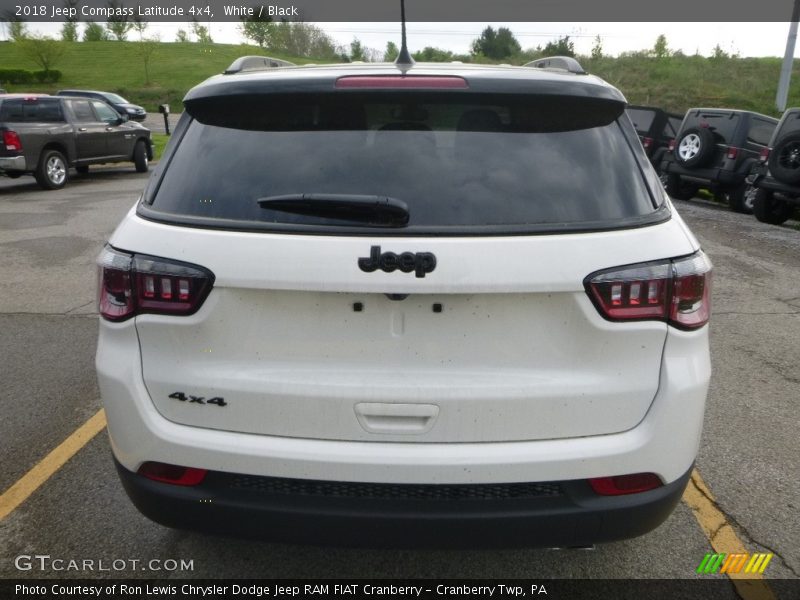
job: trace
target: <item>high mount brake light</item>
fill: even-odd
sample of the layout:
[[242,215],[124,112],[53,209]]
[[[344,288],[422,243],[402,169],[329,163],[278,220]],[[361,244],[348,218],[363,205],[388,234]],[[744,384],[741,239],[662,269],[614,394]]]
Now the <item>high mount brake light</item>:
[[341,77],[336,80],[335,88],[340,89],[356,88],[367,89],[468,89],[467,81],[461,77],[453,76],[435,76],[415,75],[401,76],[395,75],[383,76],[379,75],[371,76],[354,75]]
[[628,266],[594,273],[586,278],[585,287],[589,296],[602,316],[611,321],[657,320],[666,322],[675,327],[686,330],[696,329],[706,324],[710,316],[710,290],[712,265],[704,253],[698,252],[690,257]]
[[10,130],[5,130],[2,134],[3,144],[7,151],[11,151],[22,152],[22,146],[21,141],[18,134],[14,131]]
[[139,314],[163,314],[180,316],[191,315],[199,309],[213,285],[214,275],[203,267],[172,260],[142,255],[128,254],[106,247],[98,258],[98,307],[101,317],[111,321],[121,321]]

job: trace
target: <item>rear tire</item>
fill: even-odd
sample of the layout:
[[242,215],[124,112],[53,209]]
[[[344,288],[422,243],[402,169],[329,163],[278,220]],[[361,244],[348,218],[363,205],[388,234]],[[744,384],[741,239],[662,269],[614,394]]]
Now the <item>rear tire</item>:
[[768,162],[770,173],[778,180],[788,184],[796,184],[800,183],[800,132],[796,132],[785,136],[778,142],[770,153]]
[[57,150],[50,149],[43,152],[34,175],[39,185],[43,188],[49,190],[61,189],[67,183],[69,174],[67,162],[63,154]]
[[753,205],[753,213],[758,221],[774,225],[779,225],[787,221],[794,211],[793,205],[787,202],[775,199],[773,191],[758,188]]
[[744,183],[726,194],[730,209],[735,212],[745,214],[752,214],[755,197],[758,190],[751,184]]
[[676,161],[685,167],[690,168],[700,167],[710,160],[714,152],[715,144],[714,134],[707,128],[697,127],[693,127],[686,130],[677,142],[674,152]]
[[682,181],[679,175],[670,173],[671,174],[666,174],[666,184],[665,188],[669,196],[674,199],[683,200],[688,200],[694,197],[699,189],[697,185]]
[[142,139],[136,142],[133,154],[133,160],[137,172],[143,173],[148,171],[149,167],[149,163],[147,155],[147,148],[145,143]]

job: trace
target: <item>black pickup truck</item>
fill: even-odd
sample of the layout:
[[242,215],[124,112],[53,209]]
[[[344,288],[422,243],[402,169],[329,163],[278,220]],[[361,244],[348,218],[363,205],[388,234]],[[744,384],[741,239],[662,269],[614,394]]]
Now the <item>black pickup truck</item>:
[[146,172],[153,152],[150,131],[138,123],[131,122],[103,101],[86,98],[58,97],[36,94],[11,94],[0,96],[0,173],[13,178],[32,173],[41,187],[52,190],[62,188],[69,180],[69,168],[74,167],[79,173],[86,173],[92,164],[132,161],[138,172]]

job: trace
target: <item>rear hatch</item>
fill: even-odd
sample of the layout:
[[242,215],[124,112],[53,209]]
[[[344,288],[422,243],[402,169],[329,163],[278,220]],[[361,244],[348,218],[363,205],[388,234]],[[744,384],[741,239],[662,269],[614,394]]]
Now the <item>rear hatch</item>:
[[354,93],[251,97],[218,102],[212,110],[186,103],[195,118],[185,117],[178,134],[182,136],[161,177],[153,180],[137,216],[126,220],[110,242],[117,248],[201,265],[214,273],[214,288],[200,309],[192,316],[141,315],[136,318],[145,384],[159,412],[176,423],[222,430],[316,439],[439,442],[538,440],[604,434],[631,429],[644,417],[658,389],[666,323],[654,321],[611,323],[600,316],[584,289],[584,278],[600,269],[687,254],[694,250],[666,207],[657,204],[628,120],[620,118],[624,103],[581,99],[404,90],[403,94],[360,90]]

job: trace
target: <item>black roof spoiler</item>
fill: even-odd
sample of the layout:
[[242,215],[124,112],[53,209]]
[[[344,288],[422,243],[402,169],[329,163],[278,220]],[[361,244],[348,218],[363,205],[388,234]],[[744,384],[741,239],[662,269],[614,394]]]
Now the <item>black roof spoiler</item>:
[[227,75],[240,73],[246,71],[262,70],[275,68],[297,66],[293,63],[280,59],[264,56],[257,56],[244,56],[235,60],[223,73]]
[[576,59],[566,56],[557,56],[538,59],[527,63],[522,66],[531,68],[554,69],[570,72],[571,73],[585,75],[587,73]]

